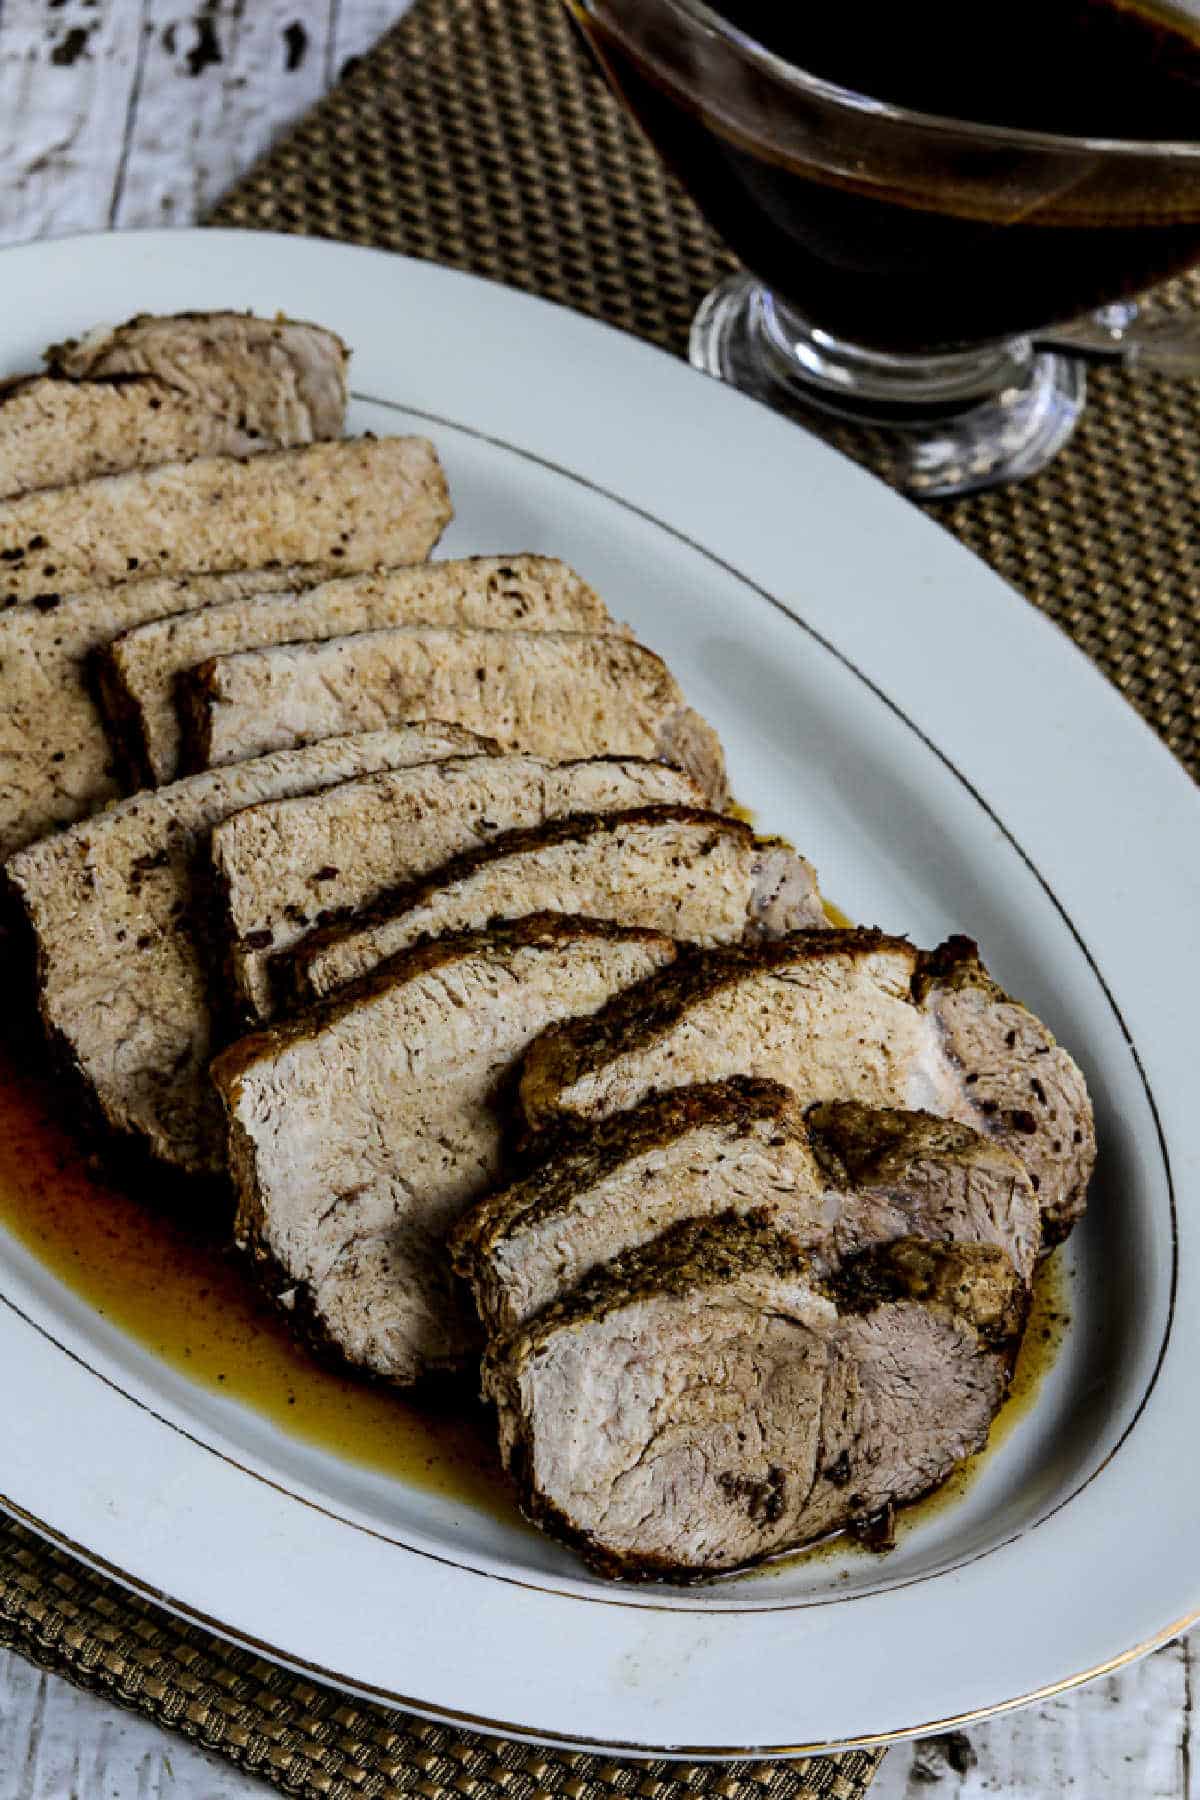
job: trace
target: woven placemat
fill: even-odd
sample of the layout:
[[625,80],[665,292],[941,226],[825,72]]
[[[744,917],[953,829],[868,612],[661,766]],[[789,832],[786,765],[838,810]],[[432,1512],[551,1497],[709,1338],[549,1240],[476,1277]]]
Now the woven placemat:
[[868,1750],[791,1762],[748,1760],[715,1764],[623,1759],[537,1748],[433,1723],[307,1681],[159,1610],[85,1568],[8,1518],[0,1517],[0,1644],[99,1695],[139,1711],[304,1800],[383,1800],[392,1795],[416,1800],[703,1800],[862,1800],[882,1753]]
[[[289,231],[379,246],[461,267],[562,302],[680,352],[697,301],[732,263],[598,82],[557,0],[419,0],[402,23],[218,208],[212,223]],[[124,1594],[12,1523],[0,1520],[0,1642],[91,1689],[147,1713],[294,1793],[334,1800],[402,1794],[517,1800],[611,1800],[618,1794],[673,1800],[711,1794],[721,1800],[858,1800],[869,1785],[879,1755],[865,1751],[799,1763],[639,1763],[535,1750],[420,1721],[300,1680]],[[1200,579],[1200,385],[1093,374],[1089,412],[1067,451],[1041,477],[1016,487],[928,509],[1070,632],[1193,771],[1200,769],[1196,640]],[[1200,305],[1200,277],[1156,297],[1166,307]],[[833,440],[862,461],[874,460],[869,437],[839,430]]]

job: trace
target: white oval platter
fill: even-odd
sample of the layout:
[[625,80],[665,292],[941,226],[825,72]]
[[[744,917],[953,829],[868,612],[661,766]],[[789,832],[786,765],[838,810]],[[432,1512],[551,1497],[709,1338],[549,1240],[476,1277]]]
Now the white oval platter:
[[792,1753],[938,1728],[1049,1693],[1108,1669],[1184,1627],[1200,1610],[1200,1230],[1193,1219],[1200,1148],[1194,1050],[1200,962],[1200,821],[1193,787],[1163,747],[1064,637],[937,526],[829,448],[658,351],[558,308],[460,274],[366,250],[257,234],[184,232],[68,239],[0,254],[0,375],[32,366],[46,342],[133,311],[233,307],[319,318],[354,346],[352,428],[429,433],[445,461],[459,513],[438,554],[534,548],[573,561],[670,666],[725,739],[736,794],[815,859],[826,891],[851,915],[932,943],[954,929],[977,937],[996,976],[1043,1015],[1084,1065],[1097,1106],[1101,1159],[1089,1214],[1068,1248],[1074,1324],[1038,1397],[960,1500],[912,1529],[889,1558],[819,1558],[705,1590],[611,1587],[527,1528],[385,1479],[294,1440],[252,1411],[193,1386],[97,1316],[0,1231],[0,1505],[131,1587],[268,1656],[367,1696],[511,1736],[690,1758]]

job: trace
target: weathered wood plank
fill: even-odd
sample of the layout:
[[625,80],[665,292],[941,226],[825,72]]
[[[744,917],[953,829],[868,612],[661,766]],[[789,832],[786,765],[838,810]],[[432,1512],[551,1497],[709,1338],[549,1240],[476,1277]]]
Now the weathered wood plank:
[[404,14],[411,0],[333,0],[334,12],[330,41],[332,52],[331,81],[339,78],[348,60],[363,54]]
[[1073,1791],[1086,1800],[1196,1800],[1200,1790],[1191,1755],[1191,1685],[1195,1650],[1177,1642],[1119,1673],[1035,1706],[1005,1715],[948,1738],[893,1747],[872,1791],[872,1800],[1000,1800],[1044,1800]]
[[[873,1800],[1046,1800],[1072,1791],[1089,1800],[1200,1800],[1187,1737],[1189,1671],[1184,1646],[1174,1645],[1127,1671],[1038,1707],[1000,1717],[952,1738],[893,1747],[873,1788]],[[36,1670],[16,1656],[0,1653],[0,1800],[251,1800],[269,1790],[179,1738]]]
[[203,213],[236,176],[262,153],[279,130],[313,104],[327,88],[332,0],[205,0],[192,16],[180,13],[177,0],[140,0],[144,16],[143,64],[137,99],[129,120],[124,184],[111,221],[117,228],[186,223]]
[[6,177],[0,188],[0,243],[81,230],[187,224],[198,218],[283,129],[319,98],[351,57],[362,54],[405,11],[405,0],[195,0],[190,11],[171,0],[61,0],[6,0],[0,12],[0,152]]
[[87,0],[67,0],[53,8],[33,0],[6,0],[0,20],[0,203],[0,241],[10,242],[100,227],[107,223],[122,157],[137,62],[139,4],[88,5]]

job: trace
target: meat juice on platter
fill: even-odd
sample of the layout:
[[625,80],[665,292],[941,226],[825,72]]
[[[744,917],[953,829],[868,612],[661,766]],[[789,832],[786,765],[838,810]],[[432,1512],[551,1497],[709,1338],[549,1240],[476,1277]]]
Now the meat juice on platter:
[[[892,184],[877,165],[856,179],[743,130],[734,131],[719,120],[720,96],[677,86],[584,9],[576,9],[608,72],[650,138],[737,257],[812,323],[869,347],[899,353],[947,351],[1043,327],[1162,280],[1200,258],[1200,164],[1143,177],[1084,162],[1013,211],[1004,181],[956,183],[952,153]],[[802,71],[857,94],[941,118],[1057,135],[1200,144],[1200,16],[1111,0],[1009,0],[986,16],[946,0],[899,8],[871,0],[861,7],[776,5],[770,0],[718,0],[715,9],[737,30]],[[1025,180],[1018,152],[997,147],[996,155],[1020,192]]]
[[[0,1042],[0,1224],[103,1318],[188,1379],[258,1413],[294,1439],[384,1475],[492,1514],[511,1526],[521,1524],[498,1459],[491,1422],[463,1388],[421,1401],[338,1373],[313,1359],[256,1289],[244,1265],[217,1239],[199,1234],[123,1190],[97,1171],[95,1159],[63,1120],[55,1083],[38,1069],[38,1048],[9,1037]],[[1061,1251],[1039,1269],[1028,1323],[1007,1400],[993,1426],[986,1451],[967,1460],[934,1492],[899,1511],[901,1535],[918,1527],[965,1494],[985,1463],[1032,1407],[1063,1340],[1071,1309],[1068,1279]],[[844,1535],[777,1558],[732,1579],[765,1578],[785,1564],[844,1556],[857,1545]]]
[[488,1421],[464,1394],[420,1404],[323,1367],[297,1342],[226,1244],[183,1225],[99,1174],[93,1157],[63,1119],[60,1095],[51,1079],[38,1072],[39,1047],[7,1038],[0,1042],[0,1224],[109,1323],[195,1383],[246,1405],[300,1441],[430,1492],[462,1501],[517,1522]]

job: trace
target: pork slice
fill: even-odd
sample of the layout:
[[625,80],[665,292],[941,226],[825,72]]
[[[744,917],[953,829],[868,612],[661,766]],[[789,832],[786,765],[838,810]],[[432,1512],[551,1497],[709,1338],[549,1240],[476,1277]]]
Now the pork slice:
[[141,315],[116,328],[98,327],[82,337],[49,348],[45,360],[53,375],[77,382],[96,384],[132,377],[152,379],[164,389],[237,422],[250,449],[264,441],[286,447],[337,437],[342,431],[347,395],[348,348],[334,333],[319,325],[287,318],[259,319],[249,314],[210,312],[163,316]]
[[673,1090],[575,1132],[552,1133],[535,1166],[511,1184],[481,1199],[461,1220],[450,1242],[456,1268],[471,1286],[480,1316],[491,1332],[508,1332],[591,1276],[595,1269],[684,1221],[727,1214],[764,1216],[826,1271],[865,1248],[915,1234],[930,1241],[989,1243],[1003,1248],[1026,1283],[1031,1282],[1040,1242],[1039,1206],[1028,1175],[1017,1157],[970,1128],[920,1113],[876,1109],[849,1102],[806,1107],[794,1093],[774,1081],[736,1078]]
[[1073,1059],[1032,1012],[1006,994],[989,976],[971,939],[956,935],[924,959],[916,988],[922,1006],[937,1028],[942,1052],[956,1070],[969,1097],[974,1122],[1015,1151],[1028,1168],[1041,1204],[1044,1243],[1048,1249],[1065,1238],[1086,1208],[1088,1182],[1097,1156],[1094,1116],[1083,1075]]
[[160,785],[180,774],[181,739],[175,692],[178,678],[203,660],[237,651],[305,640],[316,640],[399,624],[463,625],[532,630],[563,627],[603,632],[615,629],[601,600],[574,571],[554,558],[522,555],[510,557],[480,557],[374,570],[294,591],[237,596],[230,604],[153,620],[117,636],[101,657],[97,675],[108,724],[145,785]]
[[877,931],[855,930],[797,935],[750,950],[697,952],[642,990],[622,997],[593,1020],[556,1027],[530,1049],[521,1078],[521,1104],[532,1129],[564,1114],[597,1119],[635,1104],[652,1091],[741,1073],[777,1079],[810,1099],[862,1101],[866,1105],[924,1110],[972,1125],[1017,1153],[1037,1189],[1046,1246],[1059,1240],[1083,1208],[1095,1153],[1093,1116],[1082,1074],[1042,1024],[989,980],[970,941],[957,938],[931,954]]
[[160,464],[210,456],[244,457],[279,446],[270,440],[251,438],[236,417],[213,412],[202,401],[174,392],[154,378],[133,378],[116,382],[81,383],[43,376],[20,379],[0,388],[0,500]]
[[593,1021],[561,1024],[532,1046],[521,1074],[521,1100],[528,1125],[535,1130],[563,1116],[597,1120],[634,1105],[653,1092],[741,1073],[778,1080],[807,1099],[852,1098],[879,1107],[894,1104],[951,1113],[960,1095],[944,1059],[929,1054],[933,1037],[911,994],[920,954],[908,941],[868,929],[798,934],[749,949],[723,949],[689,955],[659,980],[605,1009]]
[[804,1254],[756,1220],[691,1222],[604,1267],[572,1294],[489,1347],[483,1365],[483,1393],[496,1406],[502,1455],[529,1518],[576,1548],[602,1576],[699,1580],[869,1522],[935,1488],[962,1460],[982,1447],[1005,1394],[1025,1315],[1025,1288],[1003,1252],[990,1245],[941,1246],[910,1238],[864,1252],[824,1279]]
[[332,333],[289,320],[259,321],[232,315],[196,315],[188,320],[146,319],[114,332],[96,332],[79,344],[58,347],[47,354],[54,373],[17,379],[0,387],[0,499],[198,456],[246,457],[263,450],[295,446],[340,434],[345,405],[346,348]]
[[599,815],[574,815],[533,829],[509,833],[437,870],[426,883],[387,892],[350,920],[313,931],[277,962],[276,987],[301,1002],[328,994],[392,954],[422,940],[538,911],[580,914],[661,930],[682,941],[713,945],[758,937],[777,923],[785,930],[825,927],[826,922],[812,867],[787,845],[756,838],[748,826],[726,815],[682,806],[659,806]]
[[530,1038],[551,1019],[594,1010],[609,994],[671,960],[675,946],[658,934],[556,916],[527,919],[487,934],[467,934],[405,953],[342,994],[287,1023],[249,1037],[217,1057],[211,1073],[228,1113],[230,1160],[239,1193],[236,1234],[291,1315],[353,1366],[403,1386],[462,1364],[476,1344],[476,1330],[455,1294],[445,1235],[464,1206],[496,1179],[501,1147],[501,1101],[508,1073]]
[[562,1128],[537,1145],[539,1162],[517,1180],[483,1197],[463,1215],[450,1240],[455,1269],[470,1284],[480,1317],[490,1333],[508,1333],[553,1301],[564,1298],[602,1265],[653,1240],[683,1220],[725,1214],[770,1213],[779,1232],[806,1248],[828,1241],[835,1220],[824,1172],[813,1150],[799,1097],[777,1083],[736,1077],[724,1082],[683,1087],[576,1131]]
[[444,477],[432,444],[416,437],[342,440],[243,458],[213,456],[115,475],[0,502],[0,606],[70,594],[123,582],[132,574],[207,573],[279,563],[350,569],[425,558],[452,515]]
[[45,1028],[64,1062],[84,1083],[99,1123],[177,1169],[204,1176],[220,1175],[225,1164],[222,1116],[206,1074],[213,1043],[203,879],[207,836],[213,825],[240,809],[269,797],[304,793],[376,770],[461,751],[465,735],[460,729],[423,725],[323,743],[303,750],[277,754],[137,795],[84,822],[29,846],[8,860],[4,871],[34,937],[39,1008]]
[[0,860],[54,829],[88,816],[120,795],[128,775],[116,745],[110,742],[92,689],[91,658],[113,633],[186,608],[214,605],[251,594],[293,588],[305,578],[300,570],[280,568],[195,576],[149,577],[78,595],[66,601],[48,595],[43,603],[22,604],[0,612]]
[[308,930],[367,905],[390,888],[420,879],[461,853],[491,842],[498,834],[579,812],[602,813],[662,802],[693,802],[699,797],[690,777],[666,766],[634,759],[600,759],[560,764],[526,756],[451,759],[432,767],[361,781],[324,795],[254,808],[213,831],[212,858],[225,938],[230,947],[229,982],[250,1021],[272,1017],[280,998],[273,987],[273,958],[297,943]]
[[926,1112],[868,1107],[853,1101],[820,1102],[806,1110],[806,1127],[831,1195],[831,1229],[820,1255],[832,1264],[874,1244],[909,1235],[930,1241],[991,1244],[1003,1249],[1024,1282],[1031,1286],[1043,1240],[1042,1213],[1030,1170],[1014,1151],[972,1126]]
[[496,739],[505,749],[565,759],[609,755],[663,758],[692,772],[711,804],[724,804],[724,762],[716,734],[684,704],[680,689],[661,659],[631,639],[597,633],[556,631],[537,633],[409,626],[354,634],[317,643],[277,646],[210,659],[193,670],[180,687],[188,767],[207,767],[349,730],[375,728],[402,718],[449,718]]

